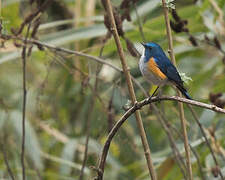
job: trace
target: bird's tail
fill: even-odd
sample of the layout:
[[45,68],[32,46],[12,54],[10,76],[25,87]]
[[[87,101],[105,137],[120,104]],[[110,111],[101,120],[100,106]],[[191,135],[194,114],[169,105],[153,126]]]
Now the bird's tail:
[[187,91],[184,87],[176,85],[178,86],[176,86],[184,96],[188,99],[192,100],[191,96],[189,95]]

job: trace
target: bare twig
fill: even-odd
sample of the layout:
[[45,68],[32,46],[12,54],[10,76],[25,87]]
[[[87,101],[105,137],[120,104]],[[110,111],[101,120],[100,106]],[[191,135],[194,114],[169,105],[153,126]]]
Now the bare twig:
[[[7,131],[1,135],[0,136],[0,150],[2,151],[5,164],[7,168],[8,173],[11,179],[14,180],[15,178],[12,170],[9,164],[6,150],[6,142],[8,135],[7,137],[7,132],[9,131]],[[0,103],[1,107],[2,108],[4,109],[7,115],[7,120],[9,117],[9,110],[8,112],[9,106],[6,104],[5,103],[3,99],[0,99]],[[2,128],[3,130],[3,127]]]
[[3,138],[5,137],[2,137],[2,142],[0,142],[0,148],[3,154],[4,161],[6,165],[7,169],[8,172],[11,179],[14,180],[14,178],[15,180],[14,175],[9,165],[9,163],[7,157],[7,153],[5,149],[5,145],[4,144],[6,143],[3,143],[4,139]]
[[200,173],[202,180],[206,180],[205,173],[203,171],[203,167],[202,167],[200,159],[196,151],[191,145],[192,144],[189,144],[190,148],[193,153],[195,157],[196,158]]
[[95,103],[96,96],[95,98],[95,95],[92,99],[91,105],[89,111],[87,120],[86,125],[86,130],[85,128],[86,134],[86,139],[85,144],[84,157],[83,159],[82,166],[80,174],[79,180],[83,180],[84,169],[86,164],[88,153],[88,148],[90,133],[90,127],[92,116],[93,111]]
[[[126,62],[121,43],[120,44],[120,39],[118,34],[117,27],[115,22],[115,18],[113,12],[112,6],[110,0],[105,0],[107,1],[102,1],[103,4],[109,17],[111,24],[111,30],[115,40],[120,58],[123,69],[124,74],[126,78],[127,83],[130,96],[133,104],[137,103],[136,102],[136,97],[134,91],[132,82],[129,70]],[[136,119],[140,134],[142,142],[149,171],[152,180],[156,180],[157,179],[156,174],[154,169],[153,164],[151,157],[150,149],[149,148],[147,139],[143,125],[140,113],[141,112],[137,111],[135,113]],[[104,162],[103,160],[102,162],[100,158],[99,164],[99,168],[101,173],[98,173],[98,177],[97,179],[101,180],[103,176],[104,168]]]
[[24,158],[25,154],[25,126],[26,110],[26,98],[27,94],[26,83],[26,59],[27,39],[29,34],[30,26],[31,28],[31,23],[29,23],[26,35],[25,41],[25,45],[22,50],[22,60],[23,76],[23,102],[22,125],[22,138],[21,155],[21,160],[22,170],[22,174],[23,180],[25,180],[26,179],[25,166]]
[[[100,63],[103,64],[107,65],[116,70],[120,72],[124,72],[120,68],[98,57],[89,55],[81,52],[71,50],[64,48],[57,47],[53,45],[48,44],[34,39],[27,39],[26,42],[29,44],[33,44],[39,47],[43,47],[54,50],[54,51],[61,52],[69,54],[73,54],[77,56],[80,56],[88,58]],[[25,39],[26,38],[16,37],[18,36],[7,35],[3,34],[5,35],[0,35],[0,38],[5,39],[12,39],[19,40],[25,42]]]
[[154,112],[155,110],[158,117],[158,119],[160,123],[165,131],[168,137],[172,151],[174,154],[175,159],[177,162],[184,177],[184,179],[187,179],[186,171],[186,169],[187,171],[186,166],[178,149],[177,148],[175,141],[173,137],[167,124],[166,125],[166,120],[162,116],[160,111],[154,106],[153,105]]
[[[172,130],[183,140],[184,138],[182,134],[177,130],[179,129],[177,129],[169,123],[169,122],[164,116],[157,108],[155,105],[156,104],[152,104],[153,109],[156,111],[157,116],[161,116],[158,118],[162,118],[161,119],[165,124],[167,128],[171,131]],[[190,148],[194,155],[197,161],[197,162],[200,172],[202,179],[204,180],[206,179],[202,168],[200,160],[197,153],[190,143],[189,144]],[[191,107],[188,103],[188,107],[189,105],[193,110],[192,105]],[[171,134],[171,138],[173,139],[173,137]]]
[[[77,71],[83,76],[87,78],[88,78],[89,75],[84,72],[80,69],[74,66],[75,65],[71,65],[72,67],[72,69],[65,64],[63,60],[65,60],[58,54],[59,56],[62,60],[63,61],[58,60],[59,63],[68,70],[69,73],[73,74],[73,71],[77,70],[75,71]],[[98,93],[99,92],[95,91],[95,87],[93,87],[89,82],[87,85],[93,93],[93,94],[99,101],[102,105],[102,107],[104,111],[107,115],[108,112],[105,104],[104,101]],[[97,75],[96,78],[98,78]]]
[[[198,166],[200,171],[201,176],[203,180],[206,180],[205,175],[203,171],[201,163],[199,157],[197,153],[190,143],[189,144],[190,148],[194,155],[197,161]],[[167,121],[166,122],[166,123],[168,127],[169,128],[173,130],[174,130],[175,133],[183,140],[184,138],[182,134],[178,131],[178,129],[173,126]]]
[[[85,129],[87,135],[85,145],[84,159],[83,159],[81,171],[79,179],[82,180],[83,180],[84,169],[86,164],[88,153],[88,148],[90,133],[90,127],[92,116],[92,112],[93,114],[94,107],[96,100],[97,97],[95,96],[94,95],[91,101],[91,104],[87,120],[86,125],[86,131]],[[97,66],[95,81],[94,90],[95,93],[93,94],[96,94],[98,86],[98,77],[97,79],[99,72],[100,74],[100,69],[99,65],[101,64],[98,64],[98,68]],[[100,51],[100,57],[101,55],[102,51],[101,53]]]
[[[182,103],[178,103],[180,116],[182,128],[184,139],[184,144],[186,156],[186,162],[188,170],[188,175],[190,180],[193,180],[192,169],[191,165],[190,150],[189,145],[187,132],[186,127],[186,121],[184,115],[184,110],[183,105]],[[180,96],[182,96],[180,92],[177,94]]]
[[[74,28],[78,29],[81,24],[79,21],[76,21],[81,18],[82,14],[81,16],[81,0],[77,0],[76,2],[75,0],[74,8],[74,12],[73,10],[74,14],[73,16],[74,20]],[[80,66],[81,68],[81,62],[78,56],[77,58],[75,55],[74,60],[74,65],[79,68]],[[74,44],[74,49],[77,51],[79,51],[80,47],[80,41],[75,41]],[[76,81],[78,81],[80,79],[80,75],[76,70],[74,73],[74,76],[73,76]]]
[[137,18],[138,25],[141,36],[143,41],[146,42],[146,39],[143,31],[143,27],[142,22],[138,13],[136,3],[134,3],[134,7]]
[[224,13],[222,9],[218,6],[215,0],[209,0],[209,1],[215,10],[219,15],[219,18],[218,19],[221,25],[221,34],[225,35],[225,30],[224,25],[225,27],[224,17]]
[[[176,145],[175,141],[172,134],[171,133],[171,127],[169,125],[168,121],[165,117],[163,113],[159,110],[155,104],[151,104],[149,107],[149,110],[151,110],[150,107],[152,106],[152,107],[155,112],[156,116],[157,116],[160,123],[168,136],[168,138],[170,142],[171,148],[173,151],[176,162],[177,160],[178,165],[180,168],[181,172],[186,180],[187,178],[187,177],[185,173],[186,167],[181,154],[177,148]],[[147,99],[149,96],[145,89],[143,88],[139,82],[134,81],[136,84],[141,90],[144,94]]]
[[168,97],[169,96],[165,96],[161,97],[157,97],[147,98],[140,102],[135,103],[135,105],[130,108],[117,122],[112,129],[109,134],[103,148],[100,159],[101,166],[99,166],[98,172],[101,173],[103,173],[106,159],[110,145],[111,142],[114,136],[125,121],[134,113],[139,109],[140,109],[144,106],[155,102],[168,100],[172,101],[176,101],[181,102],[199,107],[200,107],[211,110],[216,112],[225,114],[225,109],[220,108],[214,105],[203,103],[197,101],[191,100],[184,98],[176,96]]
[[203,127],[199,121],[199,119],[196,113],[193,108],[189,105],[188,106],[192,113],[195,120],[199,127],[202,134],[209,149],[211,153],[211,154],[216,166],[217,166],[218,170],[218,172],[222,180],[224,180],[224,179],[223,175],[219,166],[219,164],[217,160],[214,152],[210,144],[205,132]]
[[54,0],[48,0],[44,1],[40,7],[26,17],[23,22],[22,22],[18,31],[16,31],[12,29],[12,30],[16,32],[13,32],[17,35],[21,34],[23,30],[26,25],[31,23],[34,19],[35,18],[47,8],[53,1]]
[[[190,180],[193,180],[192,170],[190,158],[190,151],[188,143],[188,138],[186,128],[186,121],[185,121],[183,105],[182,103],[178,103],[180,115],[181,123],[183,132],[184,140],[184,145],[186,154],[186,158],[188,170],[188,175]],[[162,0],[162,2],[164,13],[166,25],[167,33],[169,44],[169,53],[172,61],[174,65],[176,65],[175,54],[174,56],[173,47],[173,43],[171,30],[169,20],[168,14],[168,10],[166,6],[165,0]],[[177,91],[179,96],[181,96],[181,93],[178,91]]]
[[108,127],[108,134],[110,132],[113,126],[114,122],[114,112],[113,105],[113,101],[115,90],[115,85],[113,88],[111,97],[109,101],[108,108],[108,115],[107,119]]

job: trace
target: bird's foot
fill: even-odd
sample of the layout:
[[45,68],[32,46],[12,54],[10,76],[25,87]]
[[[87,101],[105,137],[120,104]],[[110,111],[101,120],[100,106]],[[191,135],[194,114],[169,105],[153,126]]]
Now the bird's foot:
[[157,98],[161,97],[161,93],[158,93],[154,95],[153,93],[152,95],[148,97],[148,101],[150,101],[153,97]]
[[140,106],[137,100],[136,102],[135,100],[134,105],[136,108],[136,109],[140,109]]

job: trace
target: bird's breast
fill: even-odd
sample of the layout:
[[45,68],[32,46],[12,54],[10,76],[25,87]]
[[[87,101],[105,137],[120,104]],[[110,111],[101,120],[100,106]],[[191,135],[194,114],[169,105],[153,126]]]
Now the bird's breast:
[[161,85],[163,81],[166,82],[167,78],[160,70],[157,66],[157,65],[154,60],[155,59],[151,59],[151,58],[147,61],[144,60],[146,59],[143,55],[140,59],[139,63],[139,67],[142,74],[147,80],[148,81],[156,85]]

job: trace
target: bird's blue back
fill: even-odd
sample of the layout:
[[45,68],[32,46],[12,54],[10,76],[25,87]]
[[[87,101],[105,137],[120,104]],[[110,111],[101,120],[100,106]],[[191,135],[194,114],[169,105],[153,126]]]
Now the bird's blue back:
[[151,57],[153,57],[159,69],[166,75],[168,79],[177,83],[178,84],[183,84],[183,81],[182,81],[180,76],[176,68],[171,62],[162,49],[158,44],[151,42],[150,43],[146,43],[145,54],[145,59],[146,63]]
[[[142,43],[145,49],[144,54],[142,57],[144,57],[144,64],[145,66],[146,64],[150,71],[154,72],[155,75],[160,77],[158,78],[161,79],[165,79],[165,77],[175,85],[187,99],[192,99],[183,85],[183,81],[182,81],[180,76],[175,66],[174,66],[158,44],[152,42],[148,43]],[[143,68],[143,66],[144,65],[140,64],[140,68]],[[141,57],[140,62],[142,62],[142,58]]]

